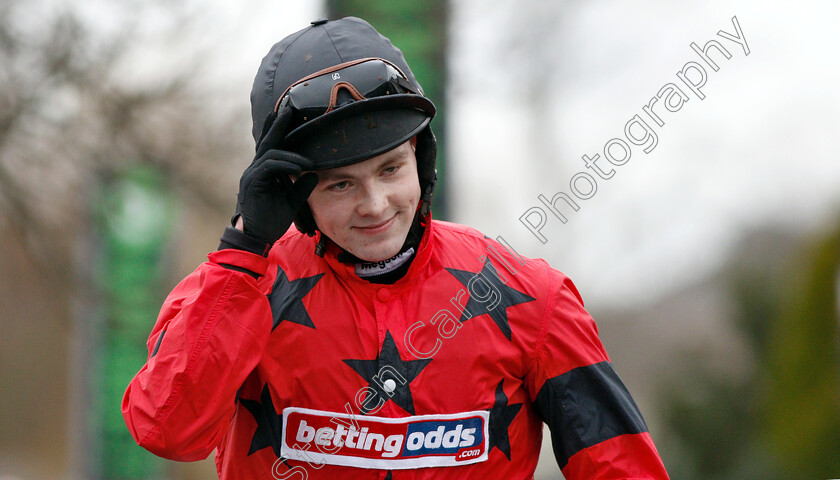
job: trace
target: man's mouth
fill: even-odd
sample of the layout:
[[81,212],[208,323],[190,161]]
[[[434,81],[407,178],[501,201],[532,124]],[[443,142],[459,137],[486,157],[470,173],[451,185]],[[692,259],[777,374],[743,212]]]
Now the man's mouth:
[[368,234],[377,234],[385,231],[389,229],[394,222],[396,218],[396,214],[388,219],[381,222],[369,225],[362,226],[358,226],[352,227],[361,233]]

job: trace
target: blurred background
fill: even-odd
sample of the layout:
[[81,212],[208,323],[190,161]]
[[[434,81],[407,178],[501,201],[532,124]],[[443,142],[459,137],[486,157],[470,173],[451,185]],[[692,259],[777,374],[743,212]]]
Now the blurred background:
[[[118,410],[125,385],[146,359],[145,340],[166,293],[212,251],[233,210],[239,176],[253,156],[248,98],[257,65],[273,43],[320,17],[362,16],[399,46],[440,112],[433,125],[441,143],[435,217],[472,225],[492,237],[501,236],[522,255],[545,258],[576,281],[616,367],[640,405],[672,479],[823,479],[840,477],[840,160],[835,142],[840,132],[840,67],[836,59],[840,5],[832,1],[768,2],[739,0],[723,2],[489,0],[391,2],[338,0],[319,1],[0,0],[0,304],[0,480],[83,479],[215,479],[212,459],[188,465],[160,460],[133,444]],[[613,138],[628,140],[625,125],[638,114],[658,137],[652,150],[630,143],[630,158],[618,167],[604,160],[604,148]],[[716,39],[731,57],[709,52],[719,69],[707,68],[702,100],[676,77],[688,62],[703,62],[691,47]],[[560,192],[572,195],[578,210],[557,203],[567,221],[546,213],[539,239],[520,218]],[[658,125],[642,109],[670,83],[680,87],[688,99],[654,107],[663,124]],[[537,478],[561,477],[546,445]],[[581,156],[597,154],[605,178],[586,168]],[[718,35],[719,30],[736,36],[735,16],[747,47]],[[588,172],[596,184],[569,184],[578,172]]]

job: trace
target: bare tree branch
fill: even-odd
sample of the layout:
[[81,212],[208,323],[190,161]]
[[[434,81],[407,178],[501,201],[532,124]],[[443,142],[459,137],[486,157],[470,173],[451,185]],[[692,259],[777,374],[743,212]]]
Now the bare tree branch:
[[91,212],[89,189],[99,180],[117,176],[139,164],[155,165],[171,183],[175,195],[194,197],[214,210],[232,209],[233,197],[220,192],[219,185],[231,184],[229,159],[241,157],[247,147],[232,135],[229,120],[212,115],[196,84],[201,77],[202,61],[208,47],[197,47],[178,67],[160,71],[151,81],[137,82],[133,77],[138,46],[148,40],[142,31],[144,11],[165,10],[168,21],[164,31],[154,31],[155,39],[177,45],[190,41],[199,28],[189,22],[197,12],[166,2],[123,3],[127,13],[116,20],[119,28],[97,29],[72,9],[38,12],[39,22],[19,22],[37,6],[18,0],[9,0],[0,7],[0,204],[0,224],[23,237],[27,250],[45,269],[46,275],[55,275],[67,261],[63,258],[69,241]]

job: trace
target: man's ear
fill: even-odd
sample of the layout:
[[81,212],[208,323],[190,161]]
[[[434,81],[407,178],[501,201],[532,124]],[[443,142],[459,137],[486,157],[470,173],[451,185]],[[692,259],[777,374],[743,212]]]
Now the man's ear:
[[417,137],[415,134],[410,140],[410,144],[413,151],[416,151]]

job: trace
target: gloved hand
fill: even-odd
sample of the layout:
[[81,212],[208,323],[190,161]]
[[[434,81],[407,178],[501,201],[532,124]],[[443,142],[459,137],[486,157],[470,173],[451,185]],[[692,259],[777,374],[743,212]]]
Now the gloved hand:
[[312,169],[313,165],[311,161],[295,153],[282,149],[291,117],[291,109],[287,107],[273,118],[269,118],[270,126],[268,131],[259,142],[255,159],[244,172],[240,180],[240,189],[238,194],[237,215],[241,215],[244,225],[244,232],[248,236],[272,245],[288,230],[297,214],[318,182],[318,176],[312,172],[301,176],[293,183],[288,175],[300,175],[302,170]]

